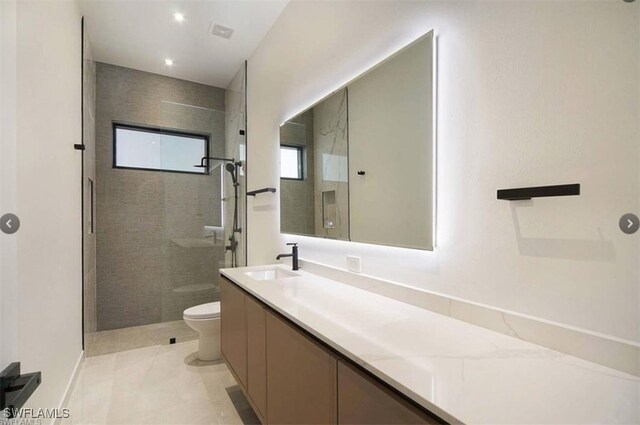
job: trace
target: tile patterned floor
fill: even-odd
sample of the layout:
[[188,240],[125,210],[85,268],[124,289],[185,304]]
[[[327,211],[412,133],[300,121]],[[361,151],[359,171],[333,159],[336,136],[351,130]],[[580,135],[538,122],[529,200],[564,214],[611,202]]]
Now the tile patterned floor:
[[197,348],[197,340],[169,345],[156,345],[132,350],[86,358],[68,403],[71,417],[61,422],[65,424],[254,424],[259,423],[223,361],[209,362],[198,361],[195,355]]
[[182,320],[176,321],[105,331],[87,334],[85,338],[85,353],[87,357],[119,352],[155,345],[168,345],[170,338],[175,337],[177,342],[182,342],[197,339],[198,334],[193,330]]

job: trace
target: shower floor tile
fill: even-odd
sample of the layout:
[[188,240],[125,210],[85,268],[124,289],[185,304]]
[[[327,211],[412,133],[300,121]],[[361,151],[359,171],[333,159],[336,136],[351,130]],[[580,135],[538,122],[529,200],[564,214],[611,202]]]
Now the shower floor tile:
[[67,405],[71,417],[61,420],[62,424],[236,424],[253,425],[259,422],[223,361],[203,362],[196,359],[197,340],[171,345],[156,345],[132,350],[86,358],[82,366]]
[[198,339],[198,334],[187,325],[183,320],[120,329],[103,331],[92,333],[85,335],[85,356],[90,357],[119,352],[157,345],[168,345],[170,338],[176,338],[176,342],[183,342]]

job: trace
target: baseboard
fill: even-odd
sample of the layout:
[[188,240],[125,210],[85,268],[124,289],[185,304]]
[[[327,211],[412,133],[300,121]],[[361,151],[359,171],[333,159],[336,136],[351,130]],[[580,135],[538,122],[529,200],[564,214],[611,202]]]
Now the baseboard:
[[[67,385],[63,396],[59,405],[59,412],[61,412],[67,405],[74,388],[85,357],[85,352],[82,350],[71,375]],[[57,425],[61,422],[62,418],[56,418],[53,422],[54,425]]]

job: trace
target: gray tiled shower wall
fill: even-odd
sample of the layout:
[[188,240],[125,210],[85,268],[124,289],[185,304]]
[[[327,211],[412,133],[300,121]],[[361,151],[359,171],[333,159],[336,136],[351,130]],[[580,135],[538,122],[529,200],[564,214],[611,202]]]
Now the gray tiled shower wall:
[[97,330],[106,330],[182,319],[184,308],[218,299],[218,269],[224,265],[224,239],[204,238],[204,226],[222,226],[220,167],[209,176],[112,168],[113,156],[112,122],[122,122],[210,134],[210,155],[223,156],[225,148],[225,90],[219,88],[102,63],[96,63],[96,134],[97,224],[96,245],[97,271]]

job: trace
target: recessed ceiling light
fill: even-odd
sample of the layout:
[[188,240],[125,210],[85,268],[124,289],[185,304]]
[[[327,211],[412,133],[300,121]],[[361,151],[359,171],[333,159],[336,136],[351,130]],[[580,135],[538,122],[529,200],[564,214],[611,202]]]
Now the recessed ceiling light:
[[177,22],[183,22],[185,19],[184,15],[181,13],[177,12],[173,14],[174,20]]
[[174,63],[172,59],[167,58],[167,59],[164,60],[165,65],[168,66],[172,66]]

